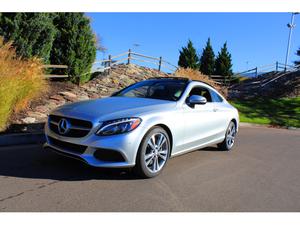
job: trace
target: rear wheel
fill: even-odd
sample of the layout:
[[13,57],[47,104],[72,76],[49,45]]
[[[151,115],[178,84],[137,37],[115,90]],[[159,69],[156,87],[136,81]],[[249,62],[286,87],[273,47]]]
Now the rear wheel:
[[161,172],[165,165],[169,157],[170,149],[170,142],[169,137],[166,131],[160,127],[153,127],[145,136],[142,141],[137,155],[136,164],[134,171],[139,175],[144,178],[149,178],[157,176]]
[[231,150],[233,147],[235,142],[236,130],[236,126],[234,122],[232,120],[229,124],[228,129],[227,127],[225,138],[223,142],[219,144],[218,143],[218,147],[221,149],[219,150],[227,151]]

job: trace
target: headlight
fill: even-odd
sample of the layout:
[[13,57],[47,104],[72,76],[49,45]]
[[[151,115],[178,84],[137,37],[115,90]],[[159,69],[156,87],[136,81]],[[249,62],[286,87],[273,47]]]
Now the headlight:
[[103,122],[102,126],[100,128],[96,133],[97,135],[106,136],[110,135],[119,134],[125,133],[133,130],[137,128],[140,124],[142,120],[139,118],[121,118],[123,119],[119,119],[107,121]]

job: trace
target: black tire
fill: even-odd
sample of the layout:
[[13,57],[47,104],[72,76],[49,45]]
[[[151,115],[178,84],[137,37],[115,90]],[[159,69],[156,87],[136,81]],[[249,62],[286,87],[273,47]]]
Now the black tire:
[[[167,132],[162,128],[158,126],[155,126],[148,131],[142,140],[140,145],[136,159],[136,164],[133,170],[136,174],[143,178],[151,178],[156,176],[161,173],[166,164],[170,154],[170,149],[171,149],[169,136]],[[157,152],[153,153],[154,151],[148,143],[153,136],[160,138],[159,134],[165,137],[163,146],[162,146],[159,151],[157,146],[155,151]],[[154,154],[154,159],[148,160],[149,163],[147,167],[146,162],[146,153],[147,155]],[[157,159],[157,166],[158,170],[154,172],[148,167],[153,167],[154,165],[154,171],[155,169],[154,161],[155,163]],[[163,149],[167,149],[167,151],[165,155],[165,160],[163,160],[161,153],[166,151]],[[159,168],[159,163],[161,163],[161,168]]]
[[[218,144],[219,149],[223,151],[227,151],[231,150],[234,146],[236,133],[236,124],[232,121],[231,121],[228,126],[226,130],[225,138],[222,143]],[[229,136],[233,136],[233,138],[231,142],[227,139],[229,139]],[[233,134],[232,132],[231,128],[232,130],[233,128]]]

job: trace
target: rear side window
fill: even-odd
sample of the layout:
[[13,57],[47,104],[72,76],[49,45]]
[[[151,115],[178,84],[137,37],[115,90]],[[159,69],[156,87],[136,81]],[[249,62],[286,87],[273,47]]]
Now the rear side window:
[[194,87],[191,91],[190,90],[189,97],[192,95],[197,95],[205,97],[207,100],[207,102],[212,102],[212,100],[213,102],[212,97],[208,89],[205,88],[200,86],[196,86],[198,87]]
[[213,103],[214,102],[223,102],[223,100],[221,96],[214,91],[212,90],[210,90],[211,95]]

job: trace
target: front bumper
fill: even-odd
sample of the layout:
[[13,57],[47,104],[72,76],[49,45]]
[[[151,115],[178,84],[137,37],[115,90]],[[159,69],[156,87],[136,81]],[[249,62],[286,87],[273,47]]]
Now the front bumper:
[[[114,135],[108,136],[101,136],[95,135],[95,129],[92,129],[88,135],[84,137],[80,138],[63,137],[55,133],[49,129],[48,122],[45,126],[46,142],[43,147],[47,149],[49,148],[57,152],[72,158],[78,159],[92,166],[96,167],[119,168],[123,168],[132,167],[135,165],[135,161],[139,146],[146,130],[141,125],[133,131],[123,134]],[[106,150],[112,150],[118,152],[123,157],[124,161],[114,161],[100,160],[93,155],[97,151],[101,151],[101,149]],[[69,148],[58,146],[53,143],[53,139],[70,144],[84,146],[87,148],[81,153],[76,152]]]

